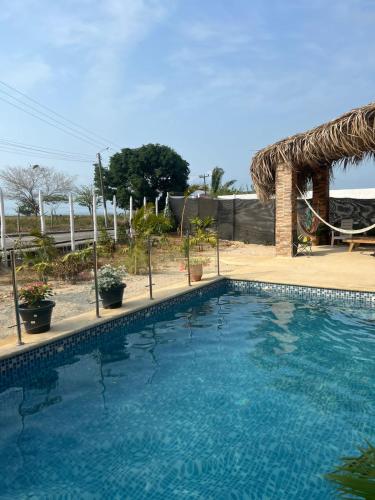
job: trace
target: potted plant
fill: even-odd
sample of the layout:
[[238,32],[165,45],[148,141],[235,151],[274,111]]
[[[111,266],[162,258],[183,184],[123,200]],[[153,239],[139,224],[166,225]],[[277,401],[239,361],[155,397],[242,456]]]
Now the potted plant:
[[103,307],[106,309],[112,309],[122,307],[123,295],[126,285],[122,281],[123,276],[126,274],[124,267],[116,267],[108,264],[100,268],[98,272],[98,288],[100,296],[102,300]]
[[50,330],[52,311],[55,305],[54,301],[47,299],[53,295],[51,286],[45,283],[40,282],[36,282],[21,288],[19,293],[19,297],[23,302],[19,304],[19,312],[25,327],[27,333],[33,334],[46,332]]
[[209,263],[209,259],[207,258],[203,258],[197,257],[199,258],[191,258],[190,261],[190,277],[191,281],[199,281],[202,279],[203,273],[203,267]]

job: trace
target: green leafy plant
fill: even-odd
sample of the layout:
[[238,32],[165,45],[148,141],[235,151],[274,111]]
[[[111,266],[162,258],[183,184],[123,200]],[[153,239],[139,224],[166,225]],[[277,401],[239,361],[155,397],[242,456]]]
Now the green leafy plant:
[[124,267],[116,267],[108,264],[100,268],[98,272],[98,286],[99,292],[104,292],[117,287],[122,284],[122,278],[126,275],[126,271]]
[[210,259],[208,258],[198,257],[194,257],[190,259],[190,265],[193,266],[201,265],[204,266],[209,264],[210,263]]
[[32,270],[36,272],[40,281],[46,282],[53,270],[52,262],[57,257],[57,250],[54,238],[48,235],[43,234],[39,231],[33,231],[32,233],[33,239],[31,244],[31,248],[25,247],[25,245],[21,239],[18,240],[17,245],[17,254],[22,258],[23,264],[17,267],[17,271],[20,272],[31,268]]
[[173,227],[173,221],[168,217],[163,214],[155,215],[153,205],[149,205],[145,208],[143,207],[137,211],[133,219],[132,224],[133,229],[135,233],[138,238],[144,238],[153,235],[160,236],[170,231]]
[[337,486],[338,490],[343,498],[360,498],[368,500],[373,500],[375,497],[375,448],[369,442],[367,448],[358,448],[361,454],[356,457],[342,457],[342,464],[336,467],[334,471],[326,475],[325,478],[332,482]]
[[79,274],[84,271],[92,268],[92,255],[93,251],[91,247],[89,247],[84,249],[69,253],[58,259],[53,263],[53,274],[57,277],[61,279],[67,280],[71,282],[75,282]]
[[45,300],[49,297],[53,295],[52,287],[44,283],[40,282],[36,282],[23,287],[19,290],[19,298],[24,301],[28,308],[37,307],[41,302]]
[[115,251],[115,242],[112,237],[108,234],[107,230],[104,227],[100,229],[100,233],[98,241],[98,251],[99,255],[108,257],[112,257]]
[[123,249],[124,259],[126,268],[129,273],[137,275],[147,272],[148,266],[148,255],[146,245],[146,240],[143,238],[133,238],[129,246]]
[[216,245],[216,233],[210,229],[214,221],[213,217],[208,216],[203,219],[196,217],[191,219],[190,222],[192,226],[192,234],[190,238],[190,244],[196,246],[199,251],[203,251],[205,243],[213,247]]

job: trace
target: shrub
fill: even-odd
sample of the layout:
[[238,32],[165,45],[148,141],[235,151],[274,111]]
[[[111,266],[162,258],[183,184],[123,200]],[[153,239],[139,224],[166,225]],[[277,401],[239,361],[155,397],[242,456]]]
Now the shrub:
[[53,273],[57,278],[67,280],[73,282],[75,281],[80,273],[88,269],[91,269],[93,264],[92,259],[92,247],[87,248],[82,250],[68,253],[53,263]]

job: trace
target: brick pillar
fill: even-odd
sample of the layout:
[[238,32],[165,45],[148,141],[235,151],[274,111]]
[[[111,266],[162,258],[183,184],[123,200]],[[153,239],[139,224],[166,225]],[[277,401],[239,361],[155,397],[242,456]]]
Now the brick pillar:
[[[313,185],[313,191],[312,206],[322,218],[329,222],[329,169],[327,166],[323,166],[323,167],[315,171],[312,177]],[[327,230],[326,232],[322,233],[319,237],[315,242],[317,244],[329,244],[329,231]]]
[[329,168],[324,167],[314,173],[312,178],[313,182],[313,195],[312,204],[314,209],[318,212],[320,216],[326,220],[328,220],[329,214]]
[[295,254],[295,249],[293,245],[297,238],[297,223],[296,200],[296,172],[287,164],[278,164],[276,171],[276,183],[275,187],[276,201],[276,255],[290,257]]

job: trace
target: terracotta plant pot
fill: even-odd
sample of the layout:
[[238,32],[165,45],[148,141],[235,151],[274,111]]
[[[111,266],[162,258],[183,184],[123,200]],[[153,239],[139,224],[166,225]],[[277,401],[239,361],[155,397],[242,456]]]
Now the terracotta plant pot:
[[179,265],[179,271],[181,272],[186,271],[186,263],[185,261],[181,261]]
[[201,264],[190,265],[190,277],[191,281],[201,281],[203,273],[203,265]]
[[104,309],[112,309],[122,307],[123,295],[126,284],[121,284],[120,286],[104,291],[99,292],[102,302]]
[[19,312],[25,327],[26,332],[30,334],[34,334],[46,332],[50,330],[52,311],[55,306],[55,302],[48,300],[43,300],[37,305],[31,308],[26,306],[28,304],[19,304]]

